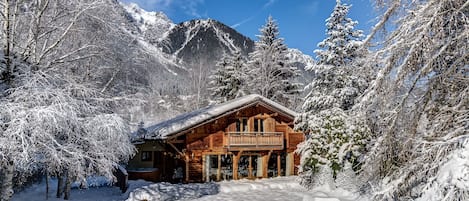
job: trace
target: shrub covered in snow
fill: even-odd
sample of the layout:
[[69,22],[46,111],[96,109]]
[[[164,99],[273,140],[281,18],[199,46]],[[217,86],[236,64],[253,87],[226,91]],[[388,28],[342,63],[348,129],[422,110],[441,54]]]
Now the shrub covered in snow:
[[186,184],[173,184],[162,182],[164,183],[159,183],[153,184],[139,188],[130,193],[127,201],[159,201],[182,200],[186,200],[198,198],[207,195],[211,195],[215,194],[219,192],[219,186],[214,183],[198,184],[200,183]]

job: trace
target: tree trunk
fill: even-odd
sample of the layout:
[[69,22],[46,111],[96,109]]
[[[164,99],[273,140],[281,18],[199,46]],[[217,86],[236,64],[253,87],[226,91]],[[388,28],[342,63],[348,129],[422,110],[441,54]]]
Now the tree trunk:
[[70,199],[70,195],[71,187],[72,179],[70,174],[68,170],[65,172],[66,176],[65,185],[64,200],[68,200]]
[[0,201],[10,201],[13,194],[13,183],[14,165],[13,161],[9,160],[1,165],[0,174]]
[[46,180],[46,200],[48,200],[49,196],[49,178],[50,180],[49,172],[47,169],[45,172],[46,176],[45,174]]
[[12,70],[11,51],[10,53],[11,45],[11,40],[10,9],[10,0],[6,0],[2,2],[6,5],[4,5],[3,16],[4,14],[3,23],[4,34],[3,36],[4,44],[3,51],[5,62],[5,69],[3,77],[8,85],[10,85],[12,81]]
[[59,198],[62,196],[64,189],[64,177],[63,172],[64,171],[60,172],[59,173],[57,176],[58,181],[57,186],[57,192],[56,197]]

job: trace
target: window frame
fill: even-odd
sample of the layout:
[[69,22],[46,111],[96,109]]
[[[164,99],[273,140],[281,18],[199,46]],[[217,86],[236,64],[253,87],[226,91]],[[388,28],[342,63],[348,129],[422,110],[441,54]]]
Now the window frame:
[[254,119],[254,126],[253,130],[254,132],[258,132],[263,133],[264,131],[264,119],[258,118],[256,119]]
[[248,118],[238,118],[236,122],[236,132],[240,132],[241,133],[245,132],[249,132],[248,122]]
[[142,151],[141,154],[141,161],[153,161],[153,155],[152,151]]

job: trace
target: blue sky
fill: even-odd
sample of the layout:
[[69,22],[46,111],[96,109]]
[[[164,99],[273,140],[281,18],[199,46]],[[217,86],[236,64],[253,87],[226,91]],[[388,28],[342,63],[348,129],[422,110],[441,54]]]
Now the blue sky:
[[[173,22],[178,23],[194,19],[204,19],[209,18],[217,20],[232,27],[232,28],[256,41],[259,30],[264,24],[270,14],[279,24],[280,37],[284,38],[287,47],[300,49],[305,54],[313,55],[313,50],[316,49],[317,43],[321,41],[325,38],[325,21],[329,16],[335,4],[336,0],[120,0],[126,3],[133,2],[148,11],[163,11]],[[343,0],[341,1],[352,6],[349,17],[360,22],[356,28],[362,29],[366,34],[374,23],[375,14],[371,0]]]

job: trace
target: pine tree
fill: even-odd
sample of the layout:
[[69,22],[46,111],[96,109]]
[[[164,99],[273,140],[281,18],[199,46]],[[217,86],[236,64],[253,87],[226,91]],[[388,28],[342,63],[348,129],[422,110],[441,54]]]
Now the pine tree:
[[229,76],[227,80],[231,89],[228,94],[227,96],[228,100],[229,100],[242,96],[246,94],[243,88],[244,83],[245,85],[246,79],[245,81],[246,75],[246,59],[242,54],[240,51],[236,51],[230,59],[231,65],[227,66],[227,71]]
[[257,93],[271,99],[283,104],[286,106],[290,106],[293,97],[299,94],[301,84],[293,81],[294,78],[299,75],[297,67],[292,66],[287,55],[287,47],[284,43],[283,39],[278,37],[279,33],[278,26],[270,15],[267,22],[260,30],[261,34],[255,44],[255,50],[249,55],[248,70],[248,77],[247,88],[250,93]]
[[211,82],[210,80],[212,95],[217,103],[221,103],[241,96],[245,94],[242,87],[244,83],[245,73],[244,74],[245,66],[245,59],[240,51],[236,51],[233,55],[229,56],[230,55],[225,54],[222,58],[217,64],[217,68],[214,73],[210,76]]
[[368,128],[356,118],[352,118],[350,114],[355,98],[365,90],[367,81],[360,76],[355,75],[358,61],[361,61],[359,49],[361,43],[359,39],[362,35],[360,30],[354,30],[356,22],[347,17],[350,6],[345,5],[338,1],[331,15],[326,21],[326,28],[327,38],[318,44],[319,49],[315,50],[318,61],[316,65],[308,69],[315,72],[316,76],[308,86],[311,91],[306,97],[305,102],[302,107],[302,113],[296,118],[296,128],[308,133],[308,138],[297,150],[302,156],[302,183],[310,188],[314,181],[314,176],[323,166],[331,167],[334,179],[346,162],[353,163],[354,167],[358,168],[358,160],[368,135]]
[[226,84],[225,79],[227,76],[226,68],[229,64],[229,57],[230,56],[225,53],[219,62],[217,62],[215,71],[210,75],[209,79],[210,79],[209,83],[212,87],[208,89],[211,91],[211,95],[217,103],[224,102],[228,90]]
[[342,4],[340,0],[336,0],[336,5],[330,16],[326,21],[326,34],[328,37],[318,44],[319,49],[315,50],[314,52],[317,56],[319,64],[338,66],[344,66],[352,62],[357,57],[360,52],[358,50],[361,45],[361,41],[360,38],[364,36],[362,30],[355,30],[354,27],[359,23],[346,16],[350,10],[350,6]]

